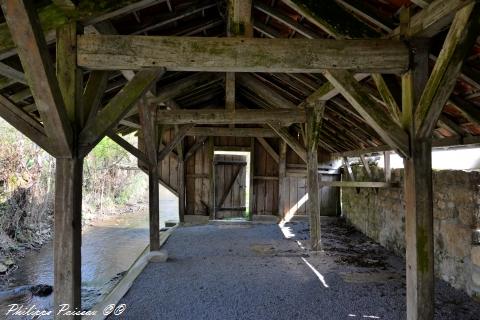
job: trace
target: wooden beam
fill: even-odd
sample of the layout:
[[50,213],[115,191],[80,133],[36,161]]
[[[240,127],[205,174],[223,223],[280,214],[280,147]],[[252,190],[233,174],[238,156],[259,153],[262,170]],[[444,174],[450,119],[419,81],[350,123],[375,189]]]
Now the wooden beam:
[[204,85],[215,81],[219,81],[219,75],[215,73],[198,73],[181,79],[173,82],[161,87],[157,88],[157,93],[155,97],[148,98],[149,102],[154,103],[162,103],[190,93],[199,87]]
[[[416,116],[425,92],[426,84],[431,83],[428,79],[428,46],[420,49],[415,56],[414,69],[402,78],[402,112],[403,126],[409,133],[410,151],[408,156],[404,158],[405,232],[406,244],[406,281],[407,319],[424,320],[434,319],[434,283],[435,279],[434,270],[434,246],[433,213],[432,152],[432,145],[431,134],[420,138],[416,133]],[[386,181],[389,181],[389,158],[385,156],[386,162]]]
[[291,135],[287,128],[283,127],[281,127],[269,124],[271,128],[275,131],[280,138],[285,141],[288,145],[303,161],[307,162],[307,151],[305,147],[295,138]]
[[205,143],[205,142],[208,138],[208,136],[204,136],[198,138],[194,145],[193,144],[190,148],[186,153],[184,159],[185,162],[199,150]]
[[208,173],[209,175],[209,184],[208,203],[210,221],[216,219],[216,215],[215,194],[215,176],[214,153],[214,141],[213,137],[208,137],[207,148],[206,152],[207,158],[207,163],[210,169]]
[[279,157],[278,178],[279,182],[278,183],[278,215],[283,219],[285,219],[285,215],[288,211],[287,204],[287,189],[286,173],[287,169],[286,165],[287,145],[285,141],[281,140],[279,150]]
[[87,124],[80,134],[80,144],[88,150],[91,150],[106,134],[109,131],[119,123],[128,112],[135,104],[165,71],[161,69],[151,69],[138,72],[132,80],[118,93],[108,103],[97,115],[92,122],[88,123]]
[[[429,6],[422,10],[414,16],[412,18],[409,24],[406,34],[411,37],[422,38],[430,38],[442,31],[449,25],[453,19],[456,12],[469,5],[475,2],[474,0],[434,0]],[[397,27],[388,37],[394,38],[399,37],[401,33],[400,31],[400,27]]]
[[241,85],[247,88],[254,93],[259,97],[270,105],[274,106],[277,108],[288,108],[293,109],[297,106],[289,100],[278,94],[270,87],[256,77],[247,73],[240,73],[236,75]]
[[360,155],[360,158],[363,165],[365,171],[367,175],[370,179],[373,179],[372,171],[371,170],[368,161],[364,155]]
[[401,113],[400,109],[395,98],[389,88],[385,80],[381,74],[371,74],[380,95],[385,103],[386,106],[389,113],[396,122],[400,124]]
[[480,111],[476,104],[457,96],[452,96],[450,100],[450,101],[462,114],[469,121],[478,125],[480,125]]
[[[316,1],[292,0],[283,0],[281,1],[300,14],[306,19],[321,29],[333,38],[341,39],[348,38],[373,38],[378,36],[378,33],[369,28],[367,24],[355,18],[347,11],[334,1],[330,1],[327,6],[320,2]],[[349,24],[333,24],[331,17],[335,17],[337,21],[349,21]]]
[[238,109],[234,112],[228,112],[223,109],[206,109],[188,110],[184,109],[182,110],[160,110],[157,114],[157,122],[163,124],[228,124],[232,123],[249,124],[260,124],[271,123],[277,125],[289,125],[293,123],[301,123],[305,122],[305,111],[300,109],[294,110],[266,110]]
[[56,151],[50,139],[46,135],[43,126],[20,108],[15,105],[2,95],[0,95],[0,116],[15,128],[43,149],[52,155],[55,155]]
[[480,28],[480,21],[478,17],[480,14],[480,4],[473,3],[466,6],[457,13],[451,27],[444,44],[428,82],[419,102],[415,114],[415,120],[416,134],[420,139],[431,135],[439,117],[454,88],[465,57],[469,53],[471,48],[476,41]]
[[355,109],[365,120],[380,136],[383,140],[397,150],[401,154],[405,155],[409,153],[408,135],[385,111],[382,107],[378,105],[348,71],[330,70],[325,73],[326,78],[333,84],[352,105]]
[[272,130],[268,128],[233,128],[211,127],[193,127],[187,132],[187,136],[208,136],[231,137],[250,137],[269,138],[273,138],[278,137],[276,133]]
[[48,136],[55,141],[57,151],[56,153],[63,156],[70,156],[72,153],[73,133],[66,113],[65,106],[55,74],[55,70],[50,58],[47,46],[34,6],[28,5],[28,1],[9,0],[2,2],[2,9],[12,37],[17,47],[17,51],[21,61],[31,90]]
[[389,151],[385,151],[384,154],[384,170],[385,182],[390,183],[391,181],[391,152]]
[[[432,145],[432,149],[436,150],[443,149],[452,149],[466,147],[474,148],[480,146],[480,136],[456,136],[452,137],[433,140]],[[362,154],[372,154],[381,153],[385,151],[394,151],[393,148],[387,145],[383,145],[375,147],[360,149],[342,152],[337,152],[331,153],[332,157],[358,157]]]
[[377,182],[351,181],[322,181],[318,184],[322,187],[330,187],[353,188],[397,188],[399,187],[398,183]]
[[267,15],[279,21],[296,32],[309,39],[321,38],[315,32],[296,21],[296,20],[285,14],[281,11],[265,4],[261,2],[255,1],[254,4],[254,8]]
[[258,142],[261,144],[264,149],[273,160],[278,164],[280,160],[278,154],[265,139],[261,137],[257,137]]
[[107,136],[111,139],[128,152],[134,156],[139,160],[147,164],[148,160],[145,154],[116,133],[109,133]]
[[97,114],[100,109],[103,96],[107,87],[109,72],[107,71],[92,71],[89,76],[83,95],[83,103],[84,109],[81,121],[83,127],[87,123],[93,121],[93,119]]
[[186,206],[186,190],[185,185],[186,187],[185,165],[185,162],[182,158],[181,160],[179,160],[177,165],[178,177],[178,192],[179,214],[179,220],[181,223],[185,222]]
[[2,62],[0,62],[0,75],[2,75],[17,82],[24,84],[28,84],[24,73]]
[[320,138],[320,130],[322,126],[323,114],[324,114],[326,102],[322,101],[311,107],[307,108],[307,125],[306,129],[307,139],[307,182],[308,198],[307,207],[309,212],[310,222],[310,232],[311,250],[316,251],[321,250],[321,223],[320,219],[321,213],[321,193],[319,189],[318,164],[318,145]]
[[356,72],[403,73],[409,68],[409,49],[403,42],[392,40],[339,40],[307,39],[211,38],[145,36],[85,35],[78,38],[78,60],[80,66],[91,69],[105,69],[114,70],[147,68],[162,66],[171,71],[250,72],[314,73],[330,69],[347,69]]
[[351,181],[355,181],[355,177],[352,169],[350,165],[349,161],[347,157],[344,157],[343,160],[343,166],[347,175],[349,180]]
[[159,176],[157,167],[150,166],[148,175],[149,177],[149,223],[150,245],[150,251],[156,251],[160,250],[160,231],[159,222],[160,218],[159,209]]
[[186,135],[189,130],[195,125],[192,124],[188,124],[181,126],[178,131],[175,135],[173,139],[158,153],[158,161],[160,162],[174,149],[183,139]]

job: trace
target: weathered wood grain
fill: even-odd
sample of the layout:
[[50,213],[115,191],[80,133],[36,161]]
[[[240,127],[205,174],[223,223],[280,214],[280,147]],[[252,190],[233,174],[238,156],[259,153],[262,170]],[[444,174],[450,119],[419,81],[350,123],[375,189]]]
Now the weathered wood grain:
[[99,69],[120,70],[162,66],[172,71],[274,72],[307,73],[321,72],[327,69],[347,69],[356,72],[403,73],[409,68],[409,49],[403,42],[392,40],[327,40],[293,39],[225,38],[163,37],[151,36],[85,35],[78,38],[78,62],[80,66],[91,69]]

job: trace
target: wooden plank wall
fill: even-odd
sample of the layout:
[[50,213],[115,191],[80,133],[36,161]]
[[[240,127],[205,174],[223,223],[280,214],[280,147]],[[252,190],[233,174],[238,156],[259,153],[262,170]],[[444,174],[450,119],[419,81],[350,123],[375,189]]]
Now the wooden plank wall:
[[[278,180],[270,180],[270,178],[278,178],[278,165],[270,155],[265,150],[257,140],[255,141],[254,160],[254,166],[253,170],[255,178],[253,184],[253,214],[264,215],[278,215]],[[266,139],[269,144],[278,152],[278,139]]]
[[[211,171],[211,165],[208,144],[207,140],[202,147],[192,156],[185,162],[186,174],[186,214],[206,215],[210,215],[209,204],[210,182],[209,178]],[[193,145],[194,145],[197,137],[186,137],[185,142],[187,150]]]
[[[253,173],[254,177],[252,205],[254,215],[278,215],[278,165],[256,139],[254,145]],[[193,215],[210,215],[209,204],[210,184],[209,179],[212,169],[207,140],[201,148],[185,162],[186,176],[186,214]],[[292,176],[287,176],[287,192],[286,196],[288,209],[293,208],[296,216],[307,215],[305,203],[294,210],[306,193],[306,177]],[[163,183],[169,186],[172,190],[176,191],[178,187],[177,157],[171,153],[159,164],[159,173]],[[322,192],[322,215],[334,216],[339,214],[339,204],[340,188],[323,187],[320,192]],[[251,138],[225,137],[214,137],[215,149],[229,149],[242,148],[246,150],[251,146]],[[291,149],[287,147],[287,172],[292,169],[298,170],[305,167],[305,163]],[[235,191],[227,197],[224,207],[235,207],[239,203],[244,203],[244,199],[237,196],[243,187],[238,180],[234,186]],[[224,179],[221,179],[222,175],[217,176],[216,184],[226,184],[225,178],[229,176],[232,165],[222,171]],[[162,142],[166,144],[172,139],[174,134],[173,130],[165,130]],[[196,142],[196,137],[187,136],[185,140],[185,149],[187,150]],[[279,139],[267,138],[268,142],[277,153],[279,150]],[[238,212],[217,211],[217,217],[238,216]],[[334,181],[339,180],[339,175],[329,175],[323,174],[321,179],[327,181]],[[326,152],[319,151],[319,162],[328,164],[329,159],[325,158]],[[142,142],[139,142],[139,148],[143,150]]]

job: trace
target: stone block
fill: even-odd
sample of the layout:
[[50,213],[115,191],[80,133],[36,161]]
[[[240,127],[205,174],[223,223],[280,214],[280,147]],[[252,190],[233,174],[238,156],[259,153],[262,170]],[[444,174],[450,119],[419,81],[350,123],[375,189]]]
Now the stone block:
[[149,261],[152,262],[157,263],[166,262],[168,259],[168,252],[166,249],[162,249],[159,251],[154,251],[149,253]]
[[480,246],[473,246],[471,249],[471,260],[473,264],[480,268]]

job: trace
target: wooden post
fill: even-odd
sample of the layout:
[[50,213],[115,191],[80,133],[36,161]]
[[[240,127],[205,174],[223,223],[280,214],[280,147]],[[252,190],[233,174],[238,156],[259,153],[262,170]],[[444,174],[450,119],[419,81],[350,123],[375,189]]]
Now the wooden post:
[[178,186],[179,211],[179,221],[182,223],[186,221],[184,221],[185,211],[185,203],[186,199],[185,194],[185,164],[183,160],[179,160],[178,165],[178,177],[179,181]]
[[321,202],[318,177],[318,144],[323,114],[326,102],[324,101],[320,101],[312,107],[307,107],[307,177],[308,199],[307,206],[310,218],[310,230],[311,250],[316,251],[321,250],[321,221],[320,217],[321,213]]
[[159,213],[159,185],[158,162],[158,142],[161,141],[161,135],[158,131],[158,127],[155,123],[155,116],[156,108],[152,105],[147,103],[145,99],[141,99],[138,104],[138,108],[143,131],[143,135],[145,151],[148,161],[149,189],[149,220],[150,242],[150,251],[158,251],[160,248]]
[[149,203],[150,239],[150,251],[157,251],[160,249],[160,245],[159,210],[159,186],[158,179],[159,181],[158,169],[158,165],[149,165]]
[[[54,308],[56,313],[66,304],[77,310],[81,310],[81,230],[82,202],[83,158],[78,155],[79,150],[76,138],[73,138],[74,144],[72,148],[72,156],[56,158],[56,168],[54,218]],[[82,125],[82,74],[76,63],[76,41],[77,33],[82,31],[77,28],[76,23],[69,23],[57,30],[57,63],[56,76],[64,105],[66,110],[61,109],[61,105],[57,107],[66,112],[71,132],[77,137]],[[71,319],[80,317],[68,316],[62,316],[61,319]]]
[[82,199],[83,159],[68,159],[56,158],[56,167],[54,221],[55,236],[54,241],[54,303],[55,313],[60,309],[62,304],[69,304],[71,308],[76,308],[80,309],[81,305],[81,221]]
[[255,147],[255,138],[250,138],[250,166],[249,193],[248,195],[249,199],[249,203],[247,219],[251,221],[253,217],[254,199],[254,195],[253,191],[254,187],[254,167],[255,151],[254,153]]
[[215,209],[216,211],[215,200],[215,176],[214,153],[214,138],[209,136],[208,141],[208,148],[207,152],[208,156],[208,160],[210,164],[209,183],[210,190],[209,191],[209,201],[210,219],[212,220],[216,219],[216,214]]
[[428,320],[434,319],[434,256],[433,233],[433,201],[431,155],[431,137],[422,140],[415,138],[414,121],[415,107],[418,103],[428,77],[428,48],[426,44],[417,43],[418,47],[415,56],[415,69],[402,76],[402,122],[404,127],[410,134],[410,157],[404,159],[404,186],[406,211],[405,212],[406,253],[407,303],[407,320],[413,320],[423,319]]
[[286,199],[287,195],[286,184],[286,161],[287,145],[285,141],[281,140],[280,142],[279,159],[279,169],[278,192],[278,212],[279,216],[284,220],[287,207],[286,209]]

